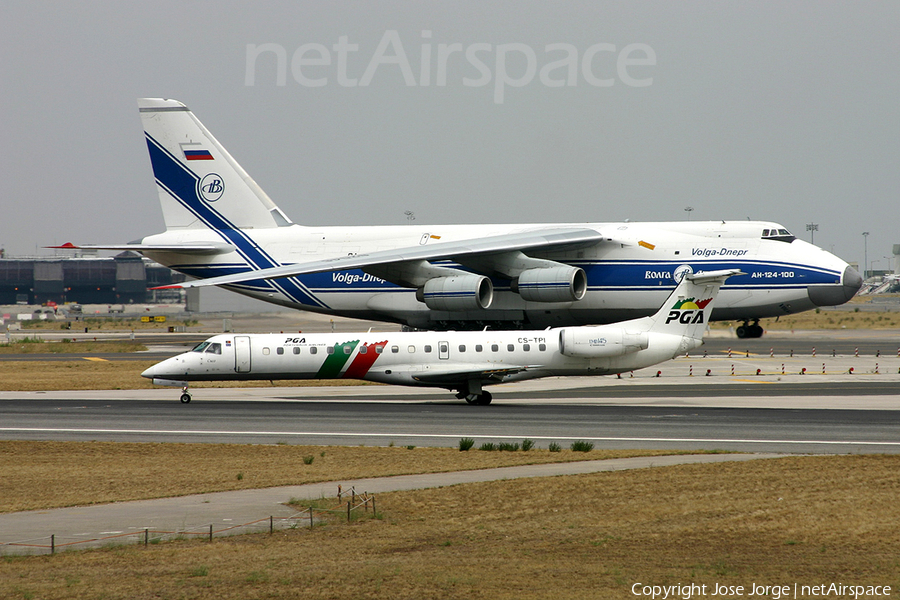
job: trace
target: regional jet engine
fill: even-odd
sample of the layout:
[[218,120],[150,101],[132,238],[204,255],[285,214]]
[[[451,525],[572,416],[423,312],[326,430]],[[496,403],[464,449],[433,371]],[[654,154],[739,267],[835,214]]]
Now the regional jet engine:
[[512,284],[512,291],[518,293],[524,300],[539,302],[567,302],[581,300],[585,295],[587,288],[587,276],[582,268],[568,266],[525,269]]
[[454,276],[433,278],[426,281],[425,285],[417,289],[416,298],[427,305],[430,310],[460,311],[484,309],[490,307],[493,297],[493,285],[488,277],[477,275]]
[[603,326],[599,327],[571,327],[563,328],[560,332],[560,350],[562,354],[570,357],[593,358],[602,358],[619,356],[645,349],[649,346],[649,337],[647,332],[629,332],[623,328]]

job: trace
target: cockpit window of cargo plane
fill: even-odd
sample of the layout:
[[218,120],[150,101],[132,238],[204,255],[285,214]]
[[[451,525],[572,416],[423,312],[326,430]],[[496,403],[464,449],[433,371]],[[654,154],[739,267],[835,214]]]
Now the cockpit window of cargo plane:
[[219,343],[210,343],[206,350],[206,353],[221,355],[222,353],[222,345]]
[[203,352],[210,344],[210,342],[206,341],[204,341],[199,344],[192,349],[192,352]]
[[786,242],[789,243],[797,239],[787,229],[781,228],[777,229],[773,228],[771,229],[764,229],[762,233],[762,239],[766,239]]

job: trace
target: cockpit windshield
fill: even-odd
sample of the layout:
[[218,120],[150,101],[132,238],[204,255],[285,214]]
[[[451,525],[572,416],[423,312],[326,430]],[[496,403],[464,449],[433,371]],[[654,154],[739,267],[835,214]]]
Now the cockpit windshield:
[[769,240],[781,241],[789,243],[794,241],[796,237],[790,233],[786,228],[767,228],[763,230],[761,238]]
[[196,346],[190,351],[194,352],[203,352],[210,344],[211,343],[207,341],[203,341],[205,342],[202,342]]

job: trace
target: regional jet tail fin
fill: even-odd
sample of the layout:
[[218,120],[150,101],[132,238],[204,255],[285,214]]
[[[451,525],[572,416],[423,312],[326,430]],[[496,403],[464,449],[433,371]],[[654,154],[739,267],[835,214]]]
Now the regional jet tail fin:
[[269,228],[293,224],[183,103],[174,100],[145,98],[139,99],[138,103],[167,230],[188,229],[210,229],[219,232],[229,232],[240,229]]
[[679,335],[701,341],[717,296],[720,288],[729,276],[744,274],[738,269],[730,269],[690,274],[684,274],[679,284],[655,315],[644,318],[649,331]]

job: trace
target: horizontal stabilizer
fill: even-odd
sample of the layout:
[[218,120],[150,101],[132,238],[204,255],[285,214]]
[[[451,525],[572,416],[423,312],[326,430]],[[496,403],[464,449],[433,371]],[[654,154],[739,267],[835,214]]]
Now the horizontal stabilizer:
[[226,254],[234,251],[235,247],[229,244],[218,242],[208,243],[178,244],[143,244],[77,245],[70,243],[57,246],[47,246],[45,248],[75,250],[100,250],[146,252],[162,252],[198,255],[211,255]]

